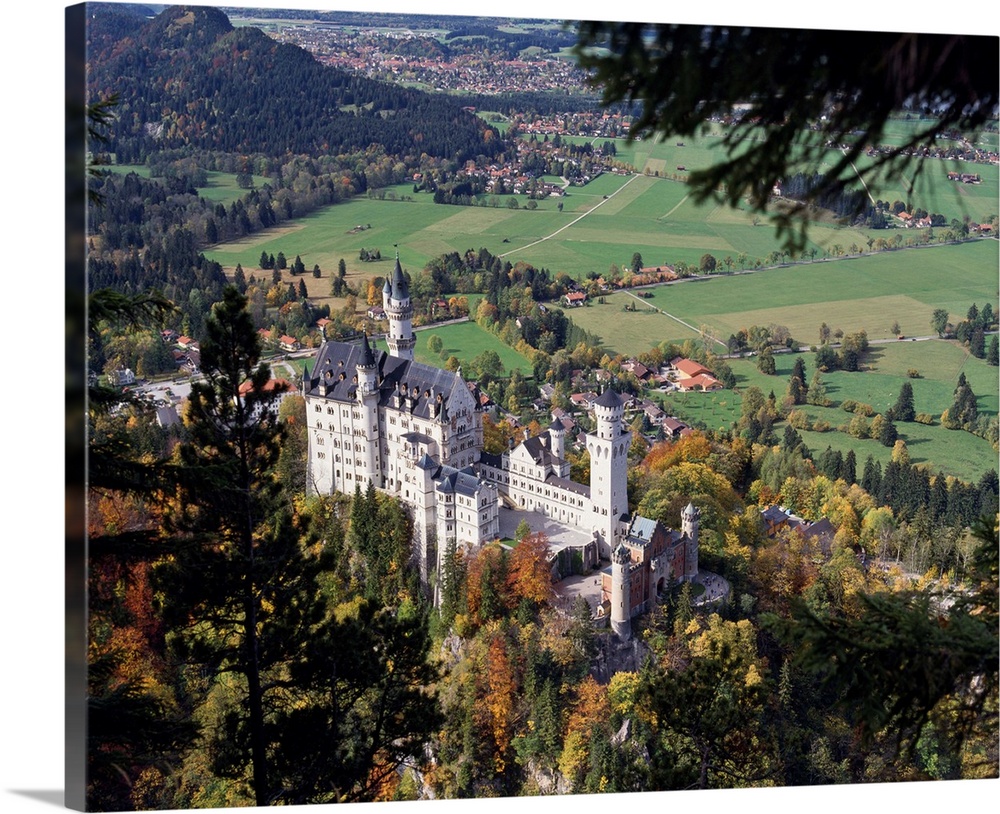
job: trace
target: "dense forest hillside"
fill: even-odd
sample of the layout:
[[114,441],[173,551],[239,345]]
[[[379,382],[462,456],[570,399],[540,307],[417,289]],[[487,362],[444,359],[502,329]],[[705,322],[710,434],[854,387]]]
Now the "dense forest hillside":
[[118,95],[117,119],[106,146],[123,162],[142,162],[150,152],[185,147],[276,156],[292,153],[339,154],[382,144],[388,153],[404,156],[425,154],[462,161],[480,154],[490,156],[502,149],[496,132],[462,108],[462,102],[445,96],[433,96],[348,74],[319,64],[309,53],[294,45],[277,43],[255,28],[234,28],[224,13],[214,8],[171,7],[155,18],[138,26],[129,14],[95,17],[88,31],[89,64],[88,91],[92,99]]

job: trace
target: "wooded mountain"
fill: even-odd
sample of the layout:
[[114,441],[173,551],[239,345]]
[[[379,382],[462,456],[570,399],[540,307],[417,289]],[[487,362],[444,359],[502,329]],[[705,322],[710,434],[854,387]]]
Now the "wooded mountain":
[[404,157],[425,154],[462,161],[480,154],[491,156],[502,150],[498,133],[462,108],[463,100],[428,94],[356,76],[322,65],[299,46],[277,43],[256,28],[234,28],[225,14],[215,8],[175,6],[140,24],[126,13],[93,16],[88,27],[88,93],[92,99],[118,94],[117,118],[106,148],[124,162],[143,161],[150,152],[187,146],[214,151],[275,156],[290,154],[339,154],[382,144],[387,153]]

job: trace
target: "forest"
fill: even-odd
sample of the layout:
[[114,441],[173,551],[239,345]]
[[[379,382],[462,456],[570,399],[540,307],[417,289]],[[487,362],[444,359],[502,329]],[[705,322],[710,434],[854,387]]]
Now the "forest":
[[234,28],[224,13],[214,8],[192,7],[175,16],[170,9],[147,23],[127,22],[117,14],[106,31],[100,14],[88,28],[88,44],[91,52],[88,93],[92,99],[117,97],[119,116],[107,135],[107,150],[116,154],[120,163],[143,163],[150,153],[184,146],[222,152],[275,156],[349,153],[380,143],[389,154],[417,160],[422,152],[463,162],[478,155],[494,156],[499,148],[496,130],[462,109],[465,101],[440,95],[432,95],[347,74],[319,64],[310,54],[297,46],[278,44],[254,27]]

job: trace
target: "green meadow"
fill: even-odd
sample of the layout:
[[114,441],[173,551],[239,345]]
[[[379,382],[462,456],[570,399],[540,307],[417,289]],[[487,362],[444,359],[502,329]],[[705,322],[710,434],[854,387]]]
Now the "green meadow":
[[[837,371],[821,375],[832,405],[826,408],[803,404],[796,408],[808,414],[810,422],[825,421],[831,426],[828,431],[799,430],[801,436],[815,456],[828,446],[843,453],[853,449],[860,469],[869,455],[884,466],[891,458],[892,450],[871,439],[858,439],[836,429],[854,417],[839,406],[846,398],[872,405],[876,412],[883,412],[894,404],[904,381],[912,385],[916,410],[934,415],[933,425],[897,421],[898,436],[905,441],[912,461],[971,482],[976,480],[986,471],[997,466],[997,455],[987,441],[962,430],[947,430],[940,423],[941,412],[950,406],[959,373],[964,372],[976,396],[980,413],[995,416],[998,410],[997,369],[971,356],[953,341],[932,340],[872,346],[865,359],[865,371],[849,373]],[[701,423],[712,429],[727,429],[740,417],[741,397],[738,391],[718,391],[707,393],[675,393],[654,395],[669,411],[687,421]],[[795,359],[803,359],[809,383],[815,370],[812,353],[776,355],[776,375],[760,374],[753,359],[731,360],[739,391],[754,385],[766,395],[773,391],[779,402],[784,398]],[[905,374],[912,367],[920,372],[920,378],[912,379]],[[776,434],[780,440],[784,424],[778,424]]]
[[[483,329],[474,322],[467,322],[436,326],[419,329],[415,332],[417,339],[415,350],[415,357],[417,361],[440,367],[444,366],[444,361],[453,355],[463,364],[467,364],[486,350],[492,350],[497,353],[507,374],[516,369],[526,376],[533,376],[533,368],[529,361],[516,351],[503,343],[494,335]],[[427,348],[427,343],[431,335],[438,335],[443,341],[442,355],[432,354]]]
[[[997,241],[983,240],[957,245],[940,245],[873,254],[860,257],[798,264],[750,273],[690,279],[650,289],[653,298],[639,301],[624,291],[605,296],[605,304],[572,310],[570,317],[583,328],[599,335],[611,351],[633,355],[665,340],[679,340],[698,337],[704,324],[723,342],[733,333],[753,325],[786,325],[795,339],[806,345],[817,343],[820,325],[825,321],[832,331],[852,332],[864,329],[872,340],[893,338],[892,323],[898,321],[901,333],[907,336],[929,336],[931,315],[936,308],[947,308],[954,322],[964,317],[970,305],[991,302],[997,307],[997,271],[1000,265]],[[651,312],[654,307],[673,315],[695,328],[691,331],[666,315]],[[635,304],[637,312],[624,312],[625,303]]]
[[[813,420],[827,421],[832,428],[849,423],[852,416],[839,407],[846,398],[869,404],[880,414],[895,404],[904,381],[913,387],[915,410],[935,416],[933,426],[904,421],[896,424],[900,436],[907,444],[912,460],[969,480],[976,480],[986,469],[997,467],[997,455],[986,440],[960,430],[948,430],[940,425],[940,414],[951,405],[958,376],[963,371],[976,396],[980,414],[995,416],[998,412],[997,369],[974,357],[953,341],[930,340],[915,342],[904,341],[872,346],[864,361],[865,370],[857,372],[834,371],[821,375],[832,407],[799,406]],[[731,365],[740,387],[757,386],[766,394],[773,390],[780,401],[786,393],[789,377],[796,358],[801,358],[806,365],[807,383],[811,381],[815,370],[813,353],[776,355],[776,375],[766,376],[758,371],[753,359],[733,360]],[[870,439],[860,440],[832,430],[824,433],[805,431],[803,437],[814,452],[822,451],[828,445],[844,452],[853,448],[860,463],[870,454],[884,462],[890,459],[891,450]],[[917,370],[920,378],[909,378],[906,372],[911,369]]]

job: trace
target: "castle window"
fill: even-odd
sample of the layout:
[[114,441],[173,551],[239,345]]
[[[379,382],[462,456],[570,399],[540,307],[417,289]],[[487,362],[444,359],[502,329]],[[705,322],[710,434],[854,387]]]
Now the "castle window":
[[316,404],[314,408],[315,411],[317,412],[321,412],[321,406],[320,404]]
[[[327,411],[328,415],[335,415],[335,408],[331,406],[328,406]],[[319,410],[319,406],[317,404],[317,410]]]

